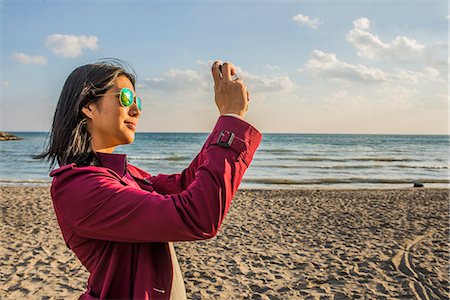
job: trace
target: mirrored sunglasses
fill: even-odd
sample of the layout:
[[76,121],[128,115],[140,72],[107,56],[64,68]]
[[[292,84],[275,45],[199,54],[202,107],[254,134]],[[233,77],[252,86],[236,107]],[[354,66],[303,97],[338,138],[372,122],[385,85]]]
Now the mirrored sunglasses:
[[140,97],[134,96],[133,91],[128,88],[124,87],[126,88],[122,88],[118,94],[119,94],[119,98],[120,102],[123,107],[129,107],[134,103],[132,102],[136,101],[137,106],[141,112],[142,110],[142,101]]

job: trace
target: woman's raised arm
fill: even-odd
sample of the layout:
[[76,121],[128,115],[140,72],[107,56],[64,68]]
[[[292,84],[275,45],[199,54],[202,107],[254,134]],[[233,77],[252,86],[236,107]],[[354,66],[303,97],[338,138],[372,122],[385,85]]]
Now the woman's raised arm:
[[[153,242],[199,240],[215,236],[228,210],[244,174],[250,163],[262,139],[261,133],[247,122],[231,116],[221,116],[199,155],[203,159],[198,159],[199,165],[184,173],[193,181],[180,193],[162,195],[157,192],[150,192],[123,185],[118,178],[103,167],[88,166],[67,168],[61,171],[56,170],[50,174],[54,177],[51,192],[58,220],[61,226],[78,235],[90,238],[123,242]],[[157,180],[154,188],[159,189]]]

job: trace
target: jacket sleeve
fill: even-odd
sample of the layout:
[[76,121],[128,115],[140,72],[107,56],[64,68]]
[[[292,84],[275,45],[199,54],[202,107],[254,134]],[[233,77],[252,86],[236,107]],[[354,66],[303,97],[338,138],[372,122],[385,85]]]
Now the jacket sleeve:
[[[204,150],[208,143],[204,143],[203,147],[190,164],[189,166],[180,173],[176,174],[159,174],[150,178],[150,180],[153,184],[155,191],[163,195],[171,193],[180,193],[184,190],[194,181],[195,177],[195,173],[199,167],[204,161],[205,157],[203,154],[203,150]],[[235,114],[225,114],[222,116],[231,116],[239,119],[248,124],[248,126],[252,126],[241,117]]]
[[198,169],[204,162],[205,157],[203,154],[204,149],[203,147],[188,167],[178,174],[160,174],[153,176],[149,179],[152,183],[155,191],[163,195],[168,194],[180,193],[185,190],[193,182],[195,178],[195,174]]
[[117,177],[101,168],[89,166],[66,171],[53,180],[52,191],[56,212],[74,233],[89,238],[123,242],[149,242],[182,241],[208,239],[215,236],[228,210],[245,171],[248,167],[262,139],[261,133],[243,120],[228,116],[221,116],[198,156],[187,170],[180,177],[180,187],[187,186],[180,192],[163,195],[155,191],[151,192],[121,184]]

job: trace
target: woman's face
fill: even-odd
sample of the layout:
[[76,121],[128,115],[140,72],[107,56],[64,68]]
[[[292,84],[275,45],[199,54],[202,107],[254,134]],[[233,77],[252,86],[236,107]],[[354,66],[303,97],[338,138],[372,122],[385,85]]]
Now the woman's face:
[[[119,145],[132,143],[135,138],[135,131],[141,112],[138,108],[135,101],[130,107],[123,107],[120,102],[119,97],[120,90],[125,87],[130,89],[135,94],[134,87],[127,77],[122,75],[117,77],[112,88],[109,89],[100,99],[97,103],[88,105],[91,109],[83,108],[83,112],[91,119],[88,122],[88,130],[91,134],[92,138],[92,146],[94,151],[112,153],[115,147]],[[128,124],[132,122],[135,126]]]

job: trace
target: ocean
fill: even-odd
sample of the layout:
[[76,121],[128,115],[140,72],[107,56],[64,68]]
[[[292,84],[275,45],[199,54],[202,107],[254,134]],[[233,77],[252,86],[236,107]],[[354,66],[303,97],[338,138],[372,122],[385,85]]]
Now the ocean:
[[[353,134],[285,134],[263,133],[263,139],[251,163],[244,176],[239,188],[285,189],[310,188],[403,188],[412,187],[414,182],[421,182],[426,187],[450,187],[449,174],[449,135],[375,135]],[[141,168],[153,175],[179,173],[186,168],[203,146],[209,133],[137,133],[133,144],[118,146],[113,153],[126,153],[129,163]],[[33,160],[30,155],[42,152],[47,136],[47,132],[10,132],[24,139],[16,141],[0,141],[0,185],[27,186],[50,186],[49,167],[49,162]]]

